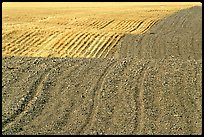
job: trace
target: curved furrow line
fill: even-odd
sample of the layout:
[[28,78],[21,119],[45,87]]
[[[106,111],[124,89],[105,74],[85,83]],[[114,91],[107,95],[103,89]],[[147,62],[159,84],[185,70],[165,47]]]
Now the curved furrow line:
[[137,29],[135,33],[141,33],[150,21],[150,19],[149,21],[148,19],[144,21]]
[[91,34],[90,32],[86,33],[88,32],[85,33],[78,39],[74,42],[72,47],[70,49],[69,47],[68,53],[70,57],[74,52],[78,45],[83,41],[84,41],[84,40],[87,36]]
[[158,20],[153,20],[150,22],[149,23],[146,27],[141,33],[144,33],[149,30],[152,26],[158,22]]
[[90,58],[93,56],[93,55],[95,51],[98,47],[103,41],[104,37],[105,36],[108,34],[104,33],[102,34],[100,34],[99,37],[95,38],[97,39],[95,40],[94,41],[90,46],[90,47],[89,51],[87,48],[87,53],[85,54],[89,54],[85,57]]
[[31,31],[22,32],[21,30],[21,34],[17,37],[14,39],[9,43],[7,44],[11,44],[14,43],[14,42],[19,40],[20,39],[25,35],[29,33]]
[[123,28],[127,26],[128,24],[126,20],[125,19],[124,23],[123,23],[119,26],[117,30],[124,31]]
[[83,132],[85,132],[83,131],[87,129],[85,128],[91,127],[93,122],[92,122],[94,117],[96,117],[96,113],[97,114],[100,101],[101,91],[102,91],[103,83],[104,83],[107,76],[112,69],[117,63],[117,61],[113,62],[111,62],[111,64],[106,67],[101,75],[98,79],[96,83],[92,88],[91,86],[91,91],[93,90],[94,92],[92,96],[93,100],[93,104],[91,109],[90,112],[92,113],[89,113],[88,118],[87,118],[85,123],[82,127],[78,132],[77,134],[79,134]]
[[29,44],[29,48],[26,53],[23,54],[26,56],[31,56],[33,54],[34,48],[37,48],[33,46],[34,44],[39,42],[41,39],[41,37],[39,35],[33,38],[34,40],[30,43]]
[[[86,43],[89,39],[90,41],[90,39],[94,34],[95,33],[90,33],[87,35],[86,36],[80,43],[75,46],[77,47],[73,50],[72,54],[69,55],[72,57],[76,56],[75,57],[82,55],[80,54],[82,53],[78,52],[85,44],[83,43]],[[77,53],[79,54],[76,54]]]
[[71,34],[72,36],[72,33],[68,33],[68,37],[67,34],[67,33],[64,35],[53,44],[52,47],[54,50],[58,48],[60,45],[64,44],[64,42],[68,39]]
[[121,28],[122,28],[127,24],[127,20],[120,21],[122,22],[119,26],[118,24],[117,30],[121,30]]
[[112,44],[113,44],[113,43],[118,36],[119,38],[119,35],[117,34],[115,34],[111,36],[106,40],[106,44],[105,42],[104,45],[97,53],[96,51],[95,57],[99,58],[103,55],[101,54],[107,54],[105,53],[104,53],[107,48]]
[[26,32],[22,32],[22,34],[18,37],[13,40],[7,44],[6,43],[5,50],[9,50],[11,48],[13,48],[11,47],[15,44],[12,44],[19,40],[22,40],[24,35],[28,34],[30,32],[28,31]]
[[47,37],[50,37],[46,35],[45,37],[44,35],[42,39],[42,36],[41,38],[39,34],[38,36],[33,42],[29,44],[30,46],[31,47],[27,50],[28,52],[24,55],[29,56],[34,56],[32,55],[38,53],[36,52],[40,50],[40,47],[39,47],[41,43],[45,41]]
[[61,46],[64,47],[63,53],[59,54],[62,56],[60,57],[64,57],[68,56],[67,52],[69,48],[73,43],[73,40],[77,37],[79,37],[83,34],[79,31],[75,33],[72,33],[72,35],[66,39],[63,45]]
[[41,50],[41,46],[43,46],[41,44],[45,41],[52,35],[54,34],[47,34],[46,36],[42,36],[44,37],[42,38],[38,41],[35,43],[34,42],[33,48],[34,46],[34,50],[31,52],[30,52],[32,56],[37,53]]
[[106,24],[105,24],[98,29],[103,29],[110,25],[113,21],[114,23],[114,20],[110,20],[112,21],[107,21]]
[[89,26],[93,26],[92,27],[97,25],[100,21],[101,20],[96,19],[98,20],[94,20],[92,23],[91,22]]
[[150,25],[154,23],[154,20],[151,20],[150,18],[150,20],[146,22],[146,25],[145,23],[141,31],[139,32],[142,33],[143,33],[147,31],[148,29],[149,27],[150,29]]
[[30,52],[33,47],[32,48],[33,43],[37,42],[37,41],[41,39],[37,36],[39,35],[35,35],[33,38],[28,41],[27,40],[28,45],[27,48],[17,54],[19,55],[23,55],[27,56],[29,52]]
[[121,30],[126,31],[127,31],[127,29],[131,24],[131,22],[133,21],[129,20],[124,24],[125,25],[121,27]]
[[132,21],[132,23],[129,27],[128,31],[130,32],[135,29],[136,29],[136,28],[138,25],[140,21],[138,20],[134,21],[136,20]]
[[[22,50],[23,52],[25,48],[17,48],[17,50],[21,50],[16,53],[16,54],[20,56]],[[38,37],[36,36],[38,35],[33,35],[35,36],[27,41],[29,42],[33,42],[34,38]],[[26,45],[24,46],[28,46],[30,45]],[[30,48],[31,48],[31,47],[30,46]],[[15,55],[15,54],[14,53],[14,55]]]
[[[22,41],[19,43],[19,47],[15,48],[17,49],[12,52],[12,51],[11,49],[12,54],[14,54],[18,55],[19,52],[23,50],[27,47],[28,47],[27,43],[31,41],[33,37],[34,36],[39,32],[35,31],[36,32],[33,32],[30,36],[26,38]],[[17,44],[17,46],[18,46],[18,45]]]
[[[49,36],[47,40],[46,38],[47,41],[45,41],[44,40],[43,45],[46,44],[47,44],[54,39],[59,38],[57,37],[63,34],[61,31],[61,33],[57,32],[50,32],[48,36]],[[60,38],[61,38],[61,37],[60,36]]]
[[83,57],[87,57],[90,53],[90,52],[95,44],[96,44],[98,39],[99,39],[101,38],[97,38],[101,36],[101,37],[104,35],[97,33],[96,34],[93,38],[92,40],[91,38],[91,40],[88,44],[87,46],[89,47],[84,47],[84,50],[83,48],[81,52],[83,53],[82,56]]
[[132,21],[129,23],[130,24],[125,27],[125,31],[129,32],[135,27],[133,27],[135,23],[133,22],[135,21]]
[[[115,40],[116,41],[112,41],[114,42],[109,46],[111,47],[107,46],[107,48],[105,49],[106,50],[101,53],[105,53],[105,55],[103,56],[100,55],[99,57],[104,57],[105,58],[109,55],[110,51],[112,51],[120,40],[124,35],[122,34],[120,35],[118,35]],[[109,51],[106,51],[107,50]]]
[[99,55],[97,54],[100,54],[100,51],[103,50],[104,46],[105,48],[106,43],[110,43],[110,39],[112,41],[113,40],[115,35],[113,34],[107,34],[107,38],[106,36],[104,40],[101,40],[104,42],[99,45],[101,46],[97,46],[97,50],[96,48],[94,55],[91,57],[95,58]]
[[[84,64],[80,65],[76,65],[71,67],[73,68],[68,69],[64,72],[62,72],[66,75],[61,74],[62,76],[63,77],[59,76],[58,76],[56,81],[58,81],[65,78],[69,77],[70,79],[73,75],[76,78],[77,77],[88,74],[87,72],[92,71],[90,70],[94,68],[90,68],[88,64],[87,66],[85,62]],[[76,110],[77,110],[78,107],[81,107],[81,104],[77,106],[75,105],[67,106],[62,109],[66,110],[66,109],[70,111],[68,111],[64,114],[63,115],[60,119],[55,120],[55,124],[52,126],[55,127],[56,131],[60,132],[60,130],[63,131],[64,126],[66,129],[66,126],[71,119],[69,118],[71,118],[70,114]],[[84,78],[83,76],[81,80],[84,81],[85,76]],[[60,83],[61,85],[66,84],[64,83]],[[54,112],[57,110],[52,111]],[[74,73],[77,72],[76,74]],[[56,106],[58,105],[57,103]]]
[[[28,45],[27,48],[19,52],[19,54],[21,54],[26,50],[28,50],[29,52],[30,47],[35,48],[38,48],[38,44],[39,46],[41,42],[45,41],[45,40],[47,36],[41,39],[39,37],[39,39],[35,41],[36,42],[32,44],[34,45],[29,44],[31,43],[25,44]],[[30,52],[30,53],[34,54],[36,52],[34,51]],[[35,47],[35,45],[36,45],[36,46]],[[31,45],[31,46],[30,46],[30,45]]]
[[138,29],[138,27],[139,29],[142,24],[143,24],[144,20],[140,21],[138,21],[136,25],[137,26],[133,26],[135,27],[129,32],[133,33],[136,33]]
[[21,43],[20,42],[25,40],[25,38],[30,37],[28,36],[32,35],[32,33],[36,32],[34,31],[29,31],[25,33],[21,38],[16,40],[14,43],[15,44]]
[[[53,48],[55,52],[57,52],[60,55],[63,54],[63,53],[65,50],[64,49],[65,49],[65,46],[68,44],[65,42],[68,41],[68,39],[70,39],[73,36],[73,33],[69,33],[68,35],[66,35],[66,37],[64,37],[64,39],[62,41],[60,40],[60,43],[56,43],[57,44],[57,46],[56,45],[53,45]],[[61,39],[59,38],[59,39]]]
[[5,37],[12,34],[13,33],[17,32],[17,30],[5,31],[2,30],[2,40],[6,38]]
[[140,22],[140,20],[136,20],[138,21],[132,21],[131,25],[129,26],[128,26],[127,30],[130,32],[138,27],[138,25]]
[[152,21],[148,18],[144,19],[142,22],[142,24],[137,28],[140,29],[141,29],[145,27],[148,22],[149,24],[149,21]]
[[99,23],[101,24],[97,24],[97,28],[99,29],[104,28],[105,25],[106,27],[106,23],[107,25],[110,21],[103,20]]
[[82,57],[86,57],[86,53],[88,49],[89,50],[91,44],[95,41],[96,37],[97,37],[101,34],[97,33],[94,33],[91,37],[86,43],[86,44],[81,47],[83,48],[79,48],[81,49],[77,52],[81,54],[79,55]]
[[122,23],[121,24],[117,26],[117,30],[122,30],[123,27],[126,26],[128,21],[126,20],[121,21]]
[[72,49],[74,45],[76,42],[77,40],[78,42],[78,38],[79,39],[86,33],[82,32],[78,32],[75,34],[71,37],[70,37],[68,42],[67,43],[65,50],[66,54],[69,54],[67,52],[71,49]]
[[[77,25],[80,26],[87,27],[91,27],[92,25],[93,24],[97,21],[93,19],[92,20],[88,20],[84,21],[80,20]],[[75,25],[75,24],[74,23],[74,25]]]
[[50,53],[51,47],[49,46],[53,44],[52,43],[53,39],[58,39],[56,38],[60,35],[57,33],[55,33],[50,36],[49,37],[47,40],[42,43],[42,45],[44,45],[41,50],[42,51],[37,52],[39,53],[34,54],[34,56],[40,56],[47,57],[53,53]]
[[146,68],[146,70],[144,70],[143,76],[141,80],[139,91],[140,91],[139,94],[140,108],[140,114],[139,118],[140,116],[139,121],[140,121],[139,124],[139,133],[142,134],[143,134],[144,125],[145,119],[145,107],[144,96],[145,84],[144,86],[145,80],[147,77],[149,68]]
[[58,38],[59,35],[63,33],[57,34],[59,33],[50,33],[46,39],[45,38],[45,42],[44,40],[40,45],[42,46],[39,47],[39,51],[33,54],[35,55],[32,56],[43,56],[41,55],[45,56],[43,55],[47,56],[51,55],[51,51],[50,53],[51,49],[50,45],[53,44],[50,42],[54,41],[52,40]]
[[41,74],[39,78],[35,81],[33,83],[27,94],[24,98],[24,100],[23,100],[21,105],[20,108],[17,109],[15,113],[4,121],[4,123],[2,123],[3,127],[3,132],[7,130],[13,123],[18,117],[19,119],[28,112],[29,108],[32,107],[32,106],[37,99],[41,94],[41,91],[44,85],[44,83],[48,77],[49,74],[47,73],[50,71],[50,67],[45,73]]
[[127,31],[126,28],[130,25],[131,21],[132,20],[126,20],[126,22],[122,25],[124,26],[121,26],[120,30],[123,31]]
[[116,24],[115,25],[113,24],[115,26],[111,26],[111,29],[114,30],[118,30],[118,29],[124,22],[124,20],[123,20],[121,21],[120,21]]
[[94,28],[98,28],[97,25],[98,27],[98,23],[99,25],[101,21],[97,19],[98,20],[96,20],[90,25],[87,27],[93,29]]
[[99,28],[100,25],[104,23],[104,21],[100,20],[98,20],[97,24],[93,25],[94,28]]
[[90,35],[89,35],[85,38],[83,42],[80,42],[82,43],[78,45],[76,50],[74,50],[73,55],[72,53],[71,57],[81,57],[82,53],[81,52],[87,45],[90,41],[91,40],[93,39],[93,36],[97,35],[94,33],[90,33]]
[[123,27],[122,30],[126,31],[130,31],[131,27],[134,23],[132,20],[128,20],[130,21],[126,24],[127,25]]
[[[76,36],[81,33],[79,32],[72,32],[70,33],[69,33],[68,37],[66,37],[64,41],[63,42],[63,43],[60,47],[64,49],[63,52],[61,50],[60,54],[61,56],[66,55],[66,52],[68,48],[68,46],[67,46],[75,37]],[[52,44],[52,51],[54,49],[56,42],[53,46]]]

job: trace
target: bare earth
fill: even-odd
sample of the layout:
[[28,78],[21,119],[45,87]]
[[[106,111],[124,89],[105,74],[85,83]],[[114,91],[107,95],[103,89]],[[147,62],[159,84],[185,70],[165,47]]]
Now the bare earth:
[[[47,135],[88,134],[127,134],[136,135],[141,134],[156,135],[183,134],[187,135],[192,134],[202,134],[202,5],[188,8],[171,12],[160,17],[157,23],[140,28],[143,33],[134,33],[128,27],[120,26],[116,33],[112,26],[107,26],[103,28],[105,33],[114,33],[113,43],[110,49],[103,48],[109,40],[101,41],[105,43],[104,46],[90,41],[97,52],[87,54],[80,49],[83,48],[82,42],[64,40],[60,43],[74,43],[73,50],[65,50],[67,45],[57,47],[54,42],[53,48],[49,48],[49,34],[54,34],[50,39],[56,41],[67,34],[71,34],[67,31],[66,33],[58,28],[58,31],[52,28],[48,25],[43,29],[48,31],[47,36],[44,40],[44,50],[40,51],[43,40],[40,44],[32,43],[37,47],[36,52],[29,49],[28,43],[34,41],[38,37],[37,33],[44,30],[30,32],[31,31],[23,32],[28,25],[24,22],[20,28],[14,25],[13,30],[8,28],[13,26],[3,22],[2,47],[3,56],[2,61],[2,129],[3,134],[43,134]],[[91,28],[86,31],[88,36],[101,31],[100,27],[95,29]],[[81,33],[80,26],[74,28],[76,33]],[[51,49],[59,47],[62,51],[58,53]],[[22,37],[22,41],[18,39],[27,34],[27,39]],[[115,35],[121,34],[120,40]],[[33,35],[33,39],[29,41],[30,35]],[[62,28],[70,25],[61,25]],[[135,31],[140,32],[136,27]],[[107,34],[107,37],[113,37]],[[48,52],[49,56],[44,54]]]

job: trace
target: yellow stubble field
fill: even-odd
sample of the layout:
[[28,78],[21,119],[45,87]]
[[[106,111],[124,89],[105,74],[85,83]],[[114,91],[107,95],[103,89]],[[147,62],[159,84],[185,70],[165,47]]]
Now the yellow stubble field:
[[157,22],[182,9],[188,8],[199,4],[201,3],[143,3],[133,2],[129,3],[111,2],[86,2],[46,3],[38,3],[34,2],[20,3],[13,3],[3,3],[2,18],[2,48],[3,56],[17,56],[40,57],[68,57],[91,58],[106,58],[108,55],[113,53],[119,41],[127,34],[142,34],[148,31],[153,25],[157,24]]

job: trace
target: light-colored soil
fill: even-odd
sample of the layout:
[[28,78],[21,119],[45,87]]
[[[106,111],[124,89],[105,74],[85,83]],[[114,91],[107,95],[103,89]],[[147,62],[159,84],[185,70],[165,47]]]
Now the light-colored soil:
[[[3,56],[2,61],[2,130],[3,134],[34,134],[55,135],[59,134],[63,135],[76,134],[112,134],[116,135],[121,134],[141,135],[145,134],[164,135],[180,134],[184,135],[195,134],[202,134],[202,7],[198,6],[191,8],[180,10],[166,16],[155,24],[144,33],[136,34],[132,33],[120,32],[121,38],[115,37],[119,34],[113,31],[100,31],[99,28],[96,32],[83,30],[79,31],[62,31],[50,28],[48,24],[46,29],[24,29],[23,25],[19,25],[20,29],[8,30],[12,25],[3,26],[2,41]],[[110,36],[114,42],[118,38],[117,44],[113,45],[103,44],[108,49],[99,50],[96,42],[91,45],[99,51],[88,54],[84,53],[85,58],[81,58],[77,51],[83,51],[83,42],[70,41],[69,45],[75,44],[69,52],[72,56],[65,56],[61,49],[67,49],[66,42],[69,39],[75,39],[80,38],[85,42],[90,41],[91,36],[96,37],[97,34],[100,38],[107,35],[107,40]],[[22,48],[15,48],[15,45],[22,46]],[[98,39],[102,44],[105,40]],[[107,52],[112,45],[112,50]],[[59,44],[51,45],[55,42]],[[44,46],[40,48],[41,43]],[[81,45],[82,49],[77,46]]]

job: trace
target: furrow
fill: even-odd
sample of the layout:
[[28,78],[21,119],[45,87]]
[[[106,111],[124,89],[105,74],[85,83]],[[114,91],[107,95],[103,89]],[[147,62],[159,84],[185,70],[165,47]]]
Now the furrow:
[[91,90],[94,90],[93,97],[94,101],[93,103],[93,107],[92,107],[90,112],[91,112],[86,120],[86,125],[85,123],[82,127],[78,132],[77,134],[83,133],[86,129],[93,126],[93,123],[96,123],[91,121],[94,121],[94,117],[96,117],[99,107],[101,92],[103,84],[107,76],[112,69],[110,68],[113,68],[115,66],[116,62],[113,62],[104,69],[102,74],[101,75],[98,79],[95,85],[93,86]]
[[68,37],[67,38],[67,34],[66,34],[59,39],[57,40],[58,41],[54,43],[52,47],[54,50],[58,48],[59,48],[59,45],[60,47],[63,43],[64,45],[64,43],[69,37],[72,33],[68,33]]
[[[101,53],[105,53],[104,58],[106,58],[110,52],[110,51],[112,51],[112,49],[114,48],[122,37],[123,37],[123,34],[122,35],[118,35],[114,42],[110,45],[110,48],[109,48],[109,45],[108,48],[106,50],[108,50],[107,52],[105,51]],[[99,57],[101,57],[100,55]],[[108,49],[109,49],[109,50]]]
[[64,52],[66,51],[64,50],[66,46],[67,43],[66,42],[68,39],[72,37],[73,33],[69,33],[68,36],[67,34],[65,38],[64,36],[64,38],[60,43],[59,42],[57,47],[55,46],[54,45],[55,48],[55,52],[56,50],[59,54],[60,55]]
[[95,34],[96,33],[91,33],[93,34],[89,34],[83,41],[84,42],[80,42],[82,43],[78,45],[76,49],[75,51],[74,49],[74,53],[70,56],[73,57],[80,57],[81,56],[81,52],[86,46],[93,37]]
[[133,21],[132,20],[126,28],[125,27],[126,31],[129,31],[130,32],[134,27],[135,22]]
[[106,24],[104,24],[104,25],[99,28],[102,29],[103,29],[108,26],[113,22],[115,21],[113,20],[106,22]]
[[[93,55],[96,49],[98,48],[99,44],[101,44],[103,39],[105,39],[103,37],[107,34],[103,34],[96,38],[98,40],[94,40],[94,41],[90,46],[89,52],[88,49],[86,54],[89,54],[85,57],[90,58],[93,56]],[[101,41],[101,39],[102,39],[102,40]]]
[[89,31],[88,33],[84,33],[80,38],[73,43],[73,45],[68,51],[69,56],[71,56],[74,52],[77,46],[91,33]]
[[122,21],[124,20],[120,21],[112,27],[110,28],[113,30],[118,30],[118,29],[121,25],[121,23],[122,25],[124,21]]
[[68,49],[70,45],[69,46],[70,42],[72,42],[75,37],[77,37],[78,34],[80,34],[80,32],[74,32],[70,33],[68,37],[67,36],[62,46],[61,44],[61,47],[64,48],[63,52],[60,53],[61,58],[62,57],[64,57],[68,54],[66,54]]
[[127,29],[131,24],[131,20],[127,21],[126,22],[121,28],[121,30],[126,31],[127,31]]
[[50,71],[48,69],[48,72],[45,73],[40,76],[40,78],[39,78],[35,81],[33,83],[26,97],[25,98],[25,99],[20,108],[9,118],[3,123],[4,127],[3,126],[3,131],[4,131],[12,125],[13,121],[14,121],[18,118],[21,118],[27,111],[28,113],[29,108],[33,105],[35,101],[36,103],[37,97],[39,97],[41,94],[41,90],[44,85],[44,83],[46,80],[48,76],[48,74],[46,74]]
[[151,20],[153,21],[149,22],[145,29],[140,33],[144,33],[152,27],[157,21],[155,20]]
[[[90,43],[89,42],[88,48],[84,49],[84,52],[82,56],[85,57],[87,57],[91,52],[91,51],[97,42],[100,38],[101,37],[105,34],[101,34],[97,33]],[[98,37],[99,37],[99,38],[98,39]]]
[[67,38],[65,43],[62,45],[64,48],[63,53],[60,54],[61,57],[65,57],[68,56],[67,52],[69,49],[69,48],[73,42],[74,38],[79,37],[83,34],[82,33],[78,31],[79,32],[73,33],[72,33],[70,37]]
[[40,52],[39,51],[42,47],[42,45],[41,44],[49,38],[49,36],[53,35],[51,34],[45,34],[47,35],[42,37],[44,38],[41,38],[38,42],[34,43],[33,47],[35,48],[34,52],[32,54],[36,53]]
[[136,33],[137,31],[143,23],[145,21],[141,20],[143,21],[138,21],[134,29],[133,28],[130,32]]
[[[107,37],[104,39],[102,44],[100,44],[100,46],[98,46],[97,50],[95,51],[95,54],[93,55],[93,58],[98,57],[98,56],[102,51],[106,47],[107,43],[110,43],[112,40],[114,36],[114,34],[111,34],[111,35],[110,34],[107,34]],[[109,41],[110,39],[111,41]],[[110,36],[109,35],[110,35]]]
[[67,52],[71,49],[73,48],[74,44],[80,37],[84,35],[84,32],[78,32],[71,37],[70,38],[67,45],[66,44],[65,52],[68,56],[68,53]]
[[146,20],[138,27],[137,32],[137,33],[141,33],[149,23],[150,21],[151,20]]
[[81,49],[80,47],[80,51],[79,49],[78,54],[79,52],[81,57],[86,57],[85,52],[86,54],[87,49],[88,51],[90,46],[96,38],[96,37],[100,35],[97,33],[98,34],[94,33],[91,37]]
[[128,23],[126,22],[128,21],[124,20],[123,19],[122,24],[120,24],[117,28],[117,30],[122,30],[122,28]]
[[53,39],[57,39],[55,38],[60,34],[55,33],[53,34],[51,34],[47,40],[42,43],[42,45],[44,45],[40,50],[38,53],[34,53],[33,57],[34,56],[39,57],[49,57],[47,56],[51,55],[51,51],[50,53],[51,47],[50,46],[52,43]]
[[[28,47],[27,43],[31,41],[33,37],[34,36],[38,33],[36,31],[34,32],[28,37],[19,43],[19,46],[21,47],[19,47],[11,53],[13,54],[20,55],[18,53],[25,49],[27,47]],[[11,51],[12,51],[12,50],[11,49]]]
[[[38,38],[37,37],[35,41],[30,44],[31,46],[29,47],[33,47],[28,49],[29,53],[28,51],[26,55],[30,56],[34,56],[32,55],[34,54],[38,53],[36,52],[40,50],[40,46],[42,46],[40,44],[46,40],[49,36],[45,35],[47,36],[43,36],[43,37],[44,38],[40,37],[40,34]],[[31,45],[32,44],[34,45]]]
[[26,32],[22,32],[22,34],[18,37],[10,42],[11,43],[6,44],[5,49],[5,50],[9,50],[14,44],[12,44],[21,39],[22,39],[23,36],[29,33],[28,31]]

